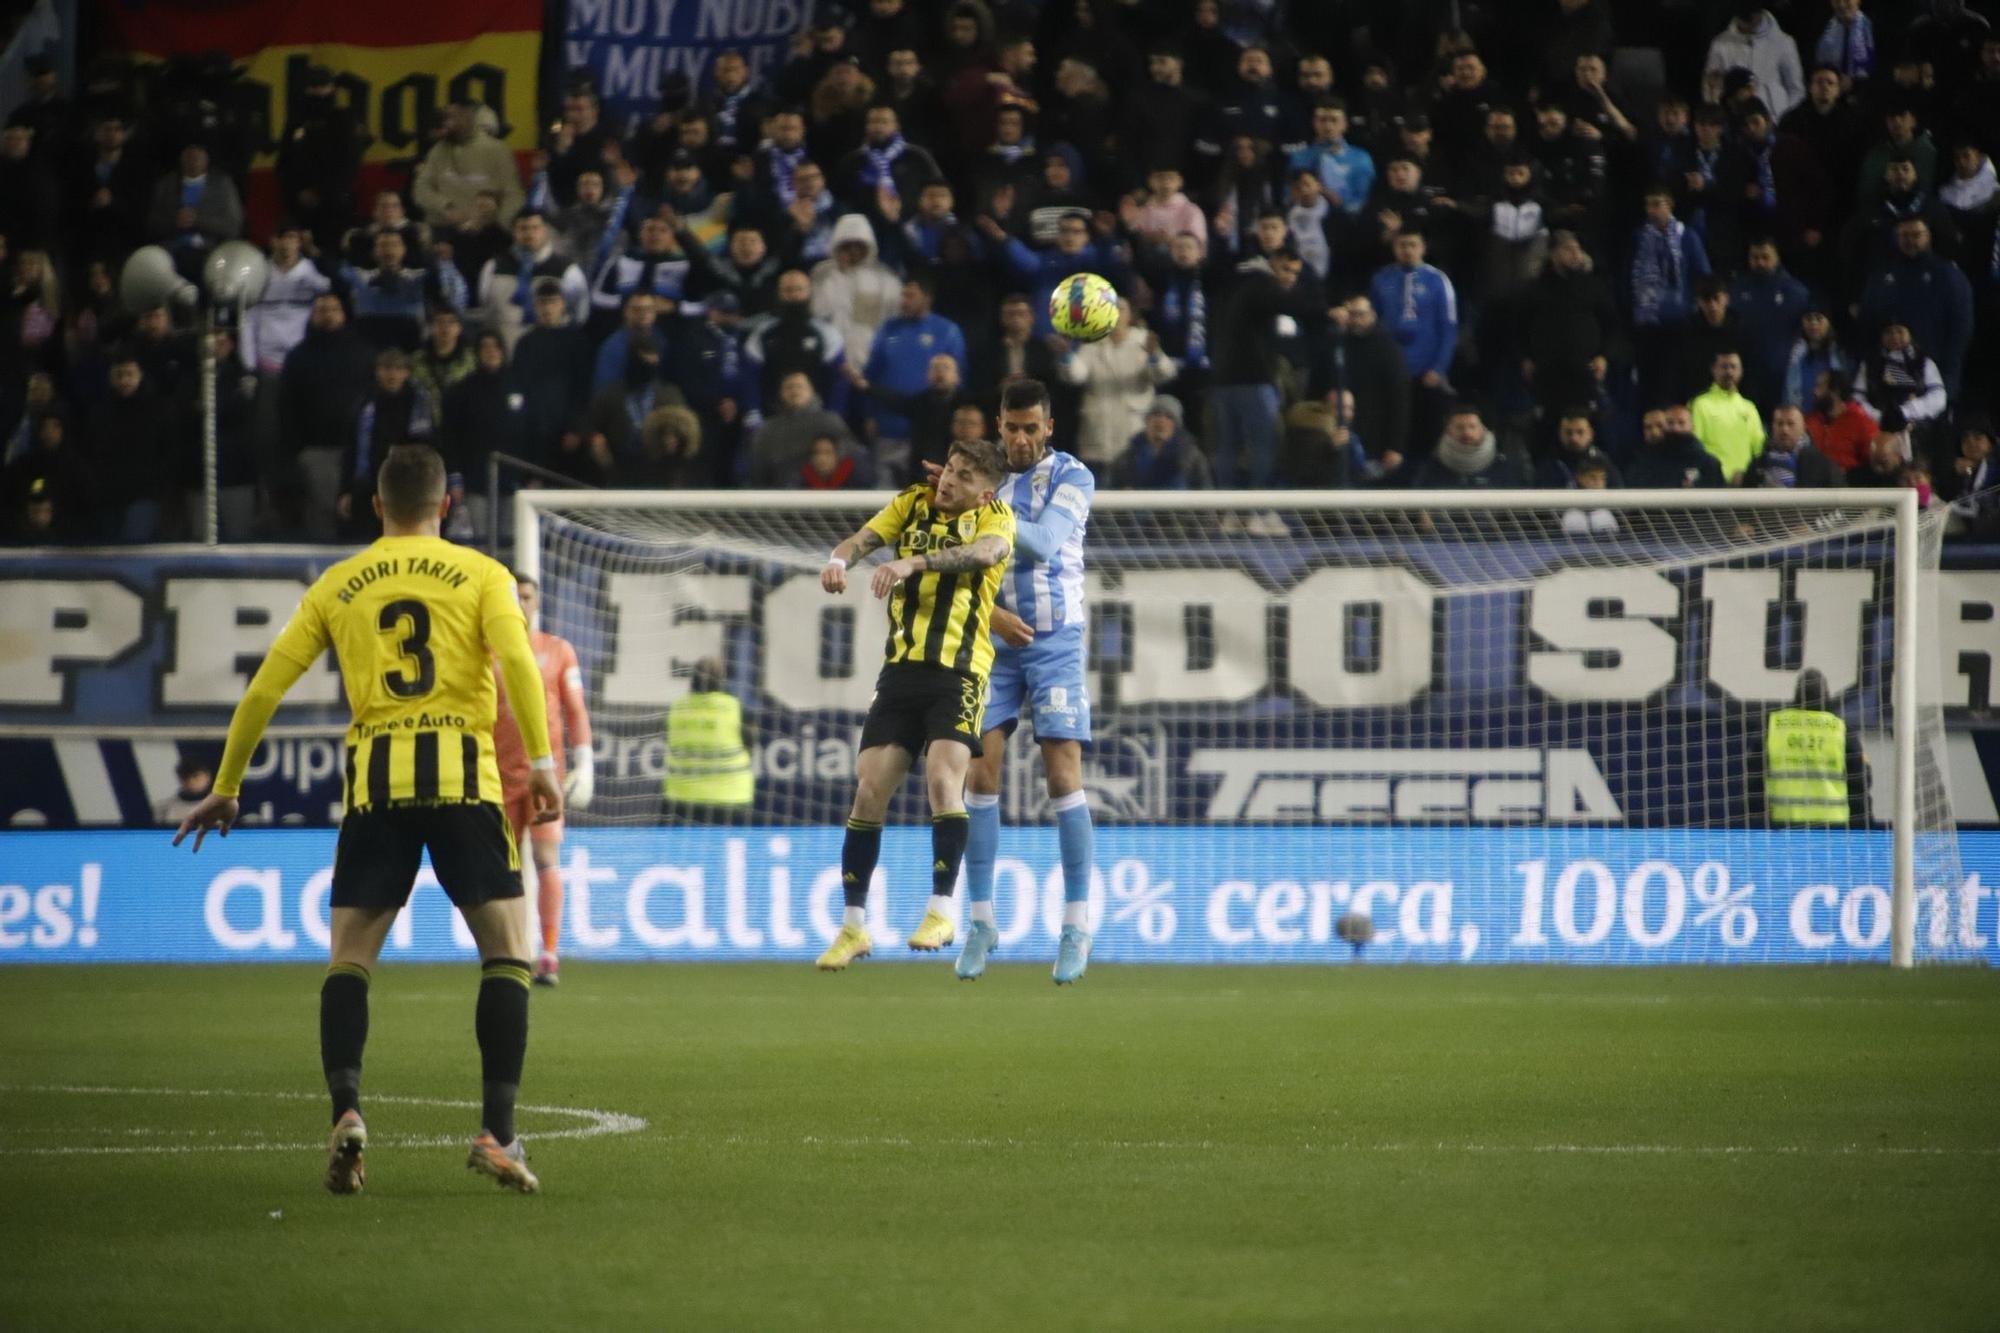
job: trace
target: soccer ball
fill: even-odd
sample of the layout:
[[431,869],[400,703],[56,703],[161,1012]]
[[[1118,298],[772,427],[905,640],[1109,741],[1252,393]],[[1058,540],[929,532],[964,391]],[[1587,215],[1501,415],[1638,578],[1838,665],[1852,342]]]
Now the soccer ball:
[[1082,342],[1096,341],[1108,335],[1117,325],[1119,314],[1119,298],[1116,290],[1108,280],[1096,274],[1079,272],[1057,283],[1050,300],[1050,314],[1054,329],[1064,336]]

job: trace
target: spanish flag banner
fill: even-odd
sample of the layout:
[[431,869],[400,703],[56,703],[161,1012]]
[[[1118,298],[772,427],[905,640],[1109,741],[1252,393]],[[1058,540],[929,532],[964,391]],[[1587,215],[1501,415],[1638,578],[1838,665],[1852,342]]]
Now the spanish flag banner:
[[382,164],[419,155],[425,146],[424,130],[439,109],[462,96],[483,103],[497,115],[502,140],[521,154],[536,147],[536,94],[542,43],[542,0],[170,0],[106,0],[105,22],[121,44],[143,58],[156,59],[221,50],[243,67],[247,97],[262,114],[264,149],[254,160],[251,211],[273,194],[268,173],[309,67],[318,64],[333,70],[339,95],[371,136],[364,167],[364,188],[381,182]]

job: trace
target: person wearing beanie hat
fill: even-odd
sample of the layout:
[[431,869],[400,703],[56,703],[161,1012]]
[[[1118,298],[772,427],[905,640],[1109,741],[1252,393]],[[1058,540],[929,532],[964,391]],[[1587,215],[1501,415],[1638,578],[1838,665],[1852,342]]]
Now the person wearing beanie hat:
[[1143,490],[1203,490],[1212,488],[1213,480],[1206,456],[1185,430],[1183,405],[1176,397],[1162,394],[1154,397],[1145,412],[1143,425],[1109,467],[1106,484],[1110,489]]

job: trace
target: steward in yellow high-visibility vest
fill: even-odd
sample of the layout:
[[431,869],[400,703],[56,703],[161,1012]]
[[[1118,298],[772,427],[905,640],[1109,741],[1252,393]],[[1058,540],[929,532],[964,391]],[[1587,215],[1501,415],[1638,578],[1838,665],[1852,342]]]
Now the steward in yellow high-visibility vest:
[[1846,826],[1867,823],[1866,773],[1858,738],[1851,736],[1841,716],[1827,709],[1826,682],[1818,670],[1803,671],[1792,705],[1769,714],[1764,737],[1764,798],[1768,823],[1774,827]]
[[746,817],[754,797],[754,780],[739,701],[722,688],[722,665],[712,658],[696,663],[690,678],[690,692],[670,706],[666,719],[667,751],[662,793],[669,811],[694,816]]

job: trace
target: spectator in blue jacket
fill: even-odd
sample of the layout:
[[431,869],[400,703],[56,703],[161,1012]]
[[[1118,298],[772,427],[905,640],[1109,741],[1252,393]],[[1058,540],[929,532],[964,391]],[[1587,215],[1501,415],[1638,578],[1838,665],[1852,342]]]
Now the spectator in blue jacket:
[[1425,262],[1426,244],[1422,233],[1405,228],[1393,240],[1394,263],[1377,272],[1371,285],[1370,298],[1384,325],[1401,348],[1411,381],[1413,437],[1420,440],[1436,438],[1451,391],[1449,375],[1457,344],[1459,321],[1455,288],[1445,273]]
[[1375,161],[1365,149],[1347,142],[1348,120],[1344,102],[1336,98],[1326,98],[1313,109],[1314,139],[1291,157],[1289,165],[1293,171],[1311,170],[1318,176],[1332,202],[1349,216],[1358,216],[1369,198],[1376,175]]
[[1925,349],[1937,364],[1949,396],[1955,401],[1960,395],[1965,358],[1973,333],[1973,297],[1969,281],[1957,266],[1934,252],[1929,224],[1919,216],[1902,220],[1895,229],[1898,254],[1869,277],[1860,302],[1860,336],[1871,347],[1883,329],[1895,323],[1907,326],[1917,344]]
[[1819,376],[1833,372],[1850,375],[1854,367],[1852,359],[1841,347],[1823,302],[1810,302],[1800,319],[1797,337],[1793,340],[1788,357],[1782,404],[1808,410],[1815,404]]
[[1744,392],[1766,416],[1781,404],[1792,343],[1800,320],[1810,303],[1807,287],[1782,267],[1776,242],[1766,237],[1752,241],[1747,254],[1747,268],[1737,275],[1731,287],[1730,309],[1735,313],[1741,353],[1745,363]]
[[1670,399],[1678,357],[1675,334],[1687,324],[1693,310],[1693,284],[1711,272],[1708,256],[1698,235],[1674,215],[1674,193],[1665,185],[1654,185],[1644,195],[1645,222],[1635,233],[1628,286],[1642,402]]
[[[928,274],[918,273],[903,284],[899,315],[885,322],[878,331],[858,385],[865,390],[877,385],[895,396],[915,397],[927,388],[931,358],[941,354],[953,357],[962,380],[966,369],[966,344],[962,330],[954,323],[932,312],[933,288]],[[911,454],[911,420],[876,397],[870,401],[868,424],[874,438],[879,475],[903,476]]]
[[1093,272],[1106,278],[1122,291],[1127,287],[1125,258],[1117,246],[1108,240],[1092,241],[1090,219],[1080,211],[1059,221],[1054,248],[1035,250],[1017,238],[1010,237],[991,216],[981,215],[977,224],[982,235],[996,247],[1001,247],[1009,265],[1023,278],[1031,282],[1038,337],[1053,332],[1049,311],[1049,299],[1058,282],[1077,272]]
[[657,325],[657,300],[653,293],[644,289],[635,289],[626,295],[623,305],[623,325],[599,345],[595,360],[592,387],[593,394],[622,379],[625,373],[627,362],[634,348],[650,347],[659,360],[664,375],[670,362],[668,341]]
[[436,305],[463,311],[468,289],[455,266],[447,263],[425,268],[406,268],[406,246],[401,233],[385,230],[374,237],[374,267],[366,270],[343,264],[339,272],[355,312],[354,328],[375,347],[412,351],[422,344],[428,306]]

